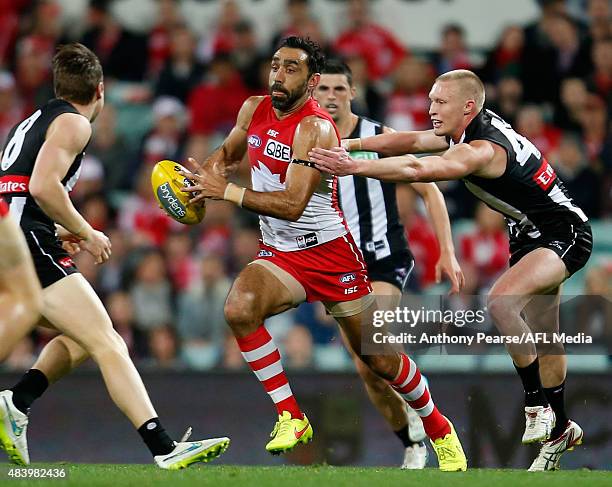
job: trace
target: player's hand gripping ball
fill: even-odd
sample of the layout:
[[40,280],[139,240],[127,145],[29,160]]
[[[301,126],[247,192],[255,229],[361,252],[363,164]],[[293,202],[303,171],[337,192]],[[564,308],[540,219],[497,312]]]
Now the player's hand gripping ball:
[[190,172],[181,165],[175,162],[168,160],[164,160],[157,163],[154,167],[151,176],[152,189],[156,199],[163,210],[172,218],[181,223],[189,225],[200,223],[205,215],[205,204],[188,205],[189,199],[194,196],[179,189],[184,186],[189,186],[193,184],[191,180],[179,174],[179,171]]

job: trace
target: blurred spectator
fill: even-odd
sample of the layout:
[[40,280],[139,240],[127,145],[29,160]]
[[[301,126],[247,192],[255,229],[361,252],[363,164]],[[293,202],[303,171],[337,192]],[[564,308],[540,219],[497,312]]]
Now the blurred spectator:
[[171,39],[173,31],[183,25],[184,20],[180,11],[180,0],[157,0],[157,18],[155,24],[149,33],[148,42],[148,48],[149,56],[148,63],[149,75],[153,76],[157,75],[164,65],[171,54]]
[[105,301],[105,305],[115,329],[125,342],[130,354],[131,358],[141,358],[145,356],[146,352],[146,346],[145,335],[134,326],[134,310],[130,295],[124,292],[118,291],[109,295]]
[[430,65],[421,59],[411,56],[406,56],[394,71],[392,92],[388,98],[385,119],[386,125],[399,131],[420,130],[425,130],[431,127],[429,112],[430,101],[428,95],[433,79]]
[[560,14],[567,14],[566,0],[537,0],[541,8],[541,13],[537,20],[525,27],[524,31],[525,35],[526,51],[532,51],[550,47],[550,40],[548,34],[549,26],[551,19]]
[[156,99],[152,106],[153,122],[153,127],[144,137],[141,146],[141,154],[138,162],[151,169],[154,164],[165,159],[177,161],[183,160],[184,147],[187,137],[185,129],[187,121],[187,113],[185,107],[178,99],[167,96],[163,96]]
[[235,0],[223,0],[219,2],[219,14],[211,23],[209,30],[210,34],[202,38],[198,49],[198,55],[201,60],[206,62],[213,59],[220,54],[229,54],[235,46],[235,27],[242,19],[242,15],[239,3]]
[[535,145],[545,157],[550,157],[551,152],[555,151],[558,147],[563,133],[557,128],[545,123],[541,109],[535,105],[526,105],[519,110],[516,122],[516,131],[525,137]]
[[125,190],[129,189],[134,185],[136,176],[133,172],[135,156],[134,152],[126,142],[124,137],[117,129],[117,110],[112,104],[106,103],[104,108],[95,121],[92,139],[87,149],[87,154],[97,158],[101,163],[104,169],[104,187],[106,191]]
[[594,170],[590,167],[586,158],[585,153],[578,139],[567,135],[562,141],[556,153],[552,154],[550,160],[557,172],[576,204],[591,218],[598,217],[600,213],[600,198],[602,187],[601,179]]
[[289,369],[305,369],[313,366],[313,339],[307,327],[296,325],[289,330],[285,336],[282,344],[283,356],[283,365]]
[[147,38],[143,35],[130,32],[124,29],[114,17],[110,10],[110,0],[90,0],[87,18],[88,27],[80,41],[95,52],[101,61],[105,77],[125,81],[142,81],[147,71]]
[[246,362],[238,346],[235,338],[232,333],[227,333],[224,340],[223,351],[221,366],[228,370],[237,370],[246,368]]
[[25,115],[24,108],[20,98],[17,93],[15,80],[12,74],[7,71],[0,71],[0,145],[4,143],[12,127],[21,121]]
[[12,63],[15,44],[19,30],[19,13],[29,4],[31,0],[0,0],[0,68],[5,68]]
[[189,154],[198,160],[203,160],[212,151],[211,138],[216,135],[221,137],[228,133],[235,123],[237,114],[245,99],[249,96],[249,92],[232,62],[229,54],[219,54],[212,60],[207,78],[204,82],[192,91],[188,103],[191,122],[189,132],[192,137],[189,144]]
[[589,36],[595,41],[603,40],[612,36],[612,11],[609,0],[589,0],[587,9],[589,28]]
[[172,308],[172,289],[167,276],[166,264],[161,253],[154,250],[149,250],[142,255],[136,268],[135,277],[130,289],[130,293],[134,306],[134,318],[135,326],[144,332],[163,327],[172,322],[173,317]]
[[462,292],[467,295],[473,295],[485,292],[507,267],[509,256],[509,247],[505,221],[501,214],[492,210],[480,201],[477,206],[475,218],[476,228],[461,238],[460,245],[460,263],[466,279],[466,286]]
[[438,75],[452,70],[461,69],[471,69],[472,67],[465,41],[465,33],[462,26],[455,24],[451,24],[444,27],[441,34],[441,43],[437,52],[435,52],[432,58],[432,62]]
[[78,180],[71,194],[73,200],[77,205],[82,200],[86,199],[88,195],[99,193],[104,189],[104,181],[105,179],[104,168],[101,161],[96,157],[86,153],[83,158]]
[[493,101],[489,104],[489,95],[487,95],[487,100],[486,104],[490,107],[490,109],[503,118],[507,122],[513,126],[515,126],[516,117],[522,104],[522,99],[523,87],[521,81],[516,78],[508,77],[500,80],[495,91],[495,96]]
[[579,133],[582,131],[581,121],[583,113],[586,107],[589,96],[585,82],[578,78],[569,78],[562,81],[560,92],[560,103],[555,107],[554,116],[554,121],[555,125],[564,130]]
[[306,329],[310,337],[310,342],[319,345],[324,345],[328,344],[336,339],[338,334],[337,323],[331,316],[327,314],[324,306],[320,303],[310,303],[306,302],[299,305],[295,312],[295,326]]
[[202,254],[211,254],[220,255],[229,260],[231,257],[231,245],[230,240],[232,236],[232,223],[237,212],[234,204],[224,201],[207,200],[206,205],[206,217],[203,222],[203,225],[197,246],[197,250]]
[[112,213],[105,196],[102,192],[93,191],[86,194],[80,205],[80,212],[87,221],[97,230],[106,232],[112,221]]
[[130,235],[116,228],[111,228],[106,232],[112,244],[112,253],[110,259],[100,268],[99,283],[98,288],[99,294],[106,295],[125,289],[125,283],[128,255],[130,251]]
[[591,48],[581,40],[578,26],[572,18],[563,14],[558,14],[550,17],[547,23],[546,32],[550,40],[550,47],[543,48],[525,49],[523,80],[525,87],[525,96],[528,101],[542,102],[541,101],[557,102],[559,98],[559,88],[562,80],[571,77],[584,77],[589,73],[592,67],[589,54]]
[[604,99],[609,107],[612,107],[612,36],[595,42],[592,49],[592,58],[594,66],[594,70],[587,79],[590,90],[596,93]]
[[150,359],[146,365],[164,369],[174,369],[179,368],[183,365],[177,355],[178,346],[175,333],[169,326],[162,326],[151,330],[149,334],[149,338],[148,343],[149,347]]
[[352,72],[353,80],[353,86],[357,92],[351,103],[351,111],[357,115],[371,118],[375,120],[383,120],[385,115],[386,100],[372,83],[368,76],[366,60],[358,55],[351,55],[345,59]]
[[129,234],[136,245],[147,246],[157,246],[162,245],[172,228],[181,228],[181,224],[176,222],[169,217],[160,209],[151,189],[150,176],[150,167],[144,166],[139,173],[134,193],[129,194],[122,203],[118,221],[120,228]]
[[582,142],[587,152],[588,160],[592,162],[595,168],[599,164],[599,160],[604,147],[605,140],[608,135],[608,115],[606,111],[606,107],[602,100],[596,95],[590,95],[587,99],[583,112],[581,113],[580,122],[582,129]]
[[383,26],[373,23],[368,0],[348,0],[347,12],[348,27],[337,39],[334,44],[334,50],[339,54],[345,57],[359,56],[366,60],[368,75],[371,81],[378,81],[391,73],[407,53],[406,48],[396,39],[392,33]]
[[48,99],[53,97],[53,89],[51,85],[50,60],[49,44],[45,41],[41,41],[35,37],[29,36],[20,39],[17,43],[16,48],[16,53],[15,76],[17,83],[18,93],[24,104],[24,113],[32,113],[36,107],[45,103]]
[[231,270],[236,273],[248,265],[256,256],[259,251],[259,244],[260,234],[259,230],[244,228],[240,228],[234,232],[232,240],[232,249],[233,258],[231,264],[232,265]]
[[225,273],[225,268],[222,259],[217,256],[211,254],[201,259],[201,280],[180,294],[178,298],[177,330],[183,345],[183,357],[187,363],[196,368],[210,368],[220,359],[219,354],[223,346],[224,336],[227,330],[227,326],[224,315],[224,303],[232,283]]
[[185,231],[181,232],[174,232],[170,234],[164,244],[164,255],[165,259],[169,264],[169,274],[173,287],[178,293],[186,290],[192,286],[199,280],[200,274],[199,264],[193,253],[193,247],[190,235]]
[[267,68],[267,74],[269,74],[270,59],[267,53],[265,54],[260,53],[254,28],[251,22],[243,20],[234,26],[235,42],[231,54],[231,60],[240,72],[240,74],[246,86],[255,95],[268,94],[266,75],[266,83],[262,86],[260,82],[260,65],[265,61]]
[[318,21],[312,14],[310,7],[310,0],[286,0],[286,9],[287,19],[284,27],[277,33],[273,36],[270,48],[271,51],[276,51],[279,44],[284,38],[292,36],[309,37],[324,48],[326,43],[323,32]]
[[496,46],[488,55],[485,64],[481,71],[481,79],[486,83],[496,83],[500,80],[507,77],[520,78],[521,74],[521,64],[525,42],[523,30],[519,26],[513,25],[505,28]]
[[197,84],[201,82],[205,72],[205,67],[196,59],[196,40],[194,34],[184,25],[180,25],[171,30],[169,34],[169,54],[162,68],[156,83],[155,90],[155,95],[160,96],[165,95],[179,99],[182,103],[186,103],[190,93]]

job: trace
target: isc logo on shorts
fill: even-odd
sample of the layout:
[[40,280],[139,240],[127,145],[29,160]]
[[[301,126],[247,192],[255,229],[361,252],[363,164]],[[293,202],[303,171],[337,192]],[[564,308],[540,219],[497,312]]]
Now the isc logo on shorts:
[[285,162],[289,163],[291,160],[291,148],[287,145],[272,139],[269,139],[266,144],[264,151],[264,154],[269,157]]

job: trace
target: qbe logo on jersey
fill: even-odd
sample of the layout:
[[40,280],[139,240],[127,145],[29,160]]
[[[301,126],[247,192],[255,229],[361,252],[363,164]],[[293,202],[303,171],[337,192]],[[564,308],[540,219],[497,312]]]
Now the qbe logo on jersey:
[[264,150],[264,155],[285,162],[289,163],[291,160],[291,148],[287,145],[272,139],[269,139],[266,143]]

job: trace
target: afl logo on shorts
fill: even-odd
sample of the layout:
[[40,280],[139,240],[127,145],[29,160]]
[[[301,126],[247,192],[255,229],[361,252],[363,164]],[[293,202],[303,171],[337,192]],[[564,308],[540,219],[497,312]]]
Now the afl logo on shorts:
[[256,135],[250,135],[248,138],[248,145],[253,148],[257,148],[261,146],[262,142],[260,138]]
[[345,285],[349,285],[354,282],[356,281],[357,277],[355,273],[346,273],[348,274],[343,274],[339,279],[340,283],[344,284]]
[[259,257],[272,257],[274,256],[273,252],[263,249],[259,251],[258,256]]

